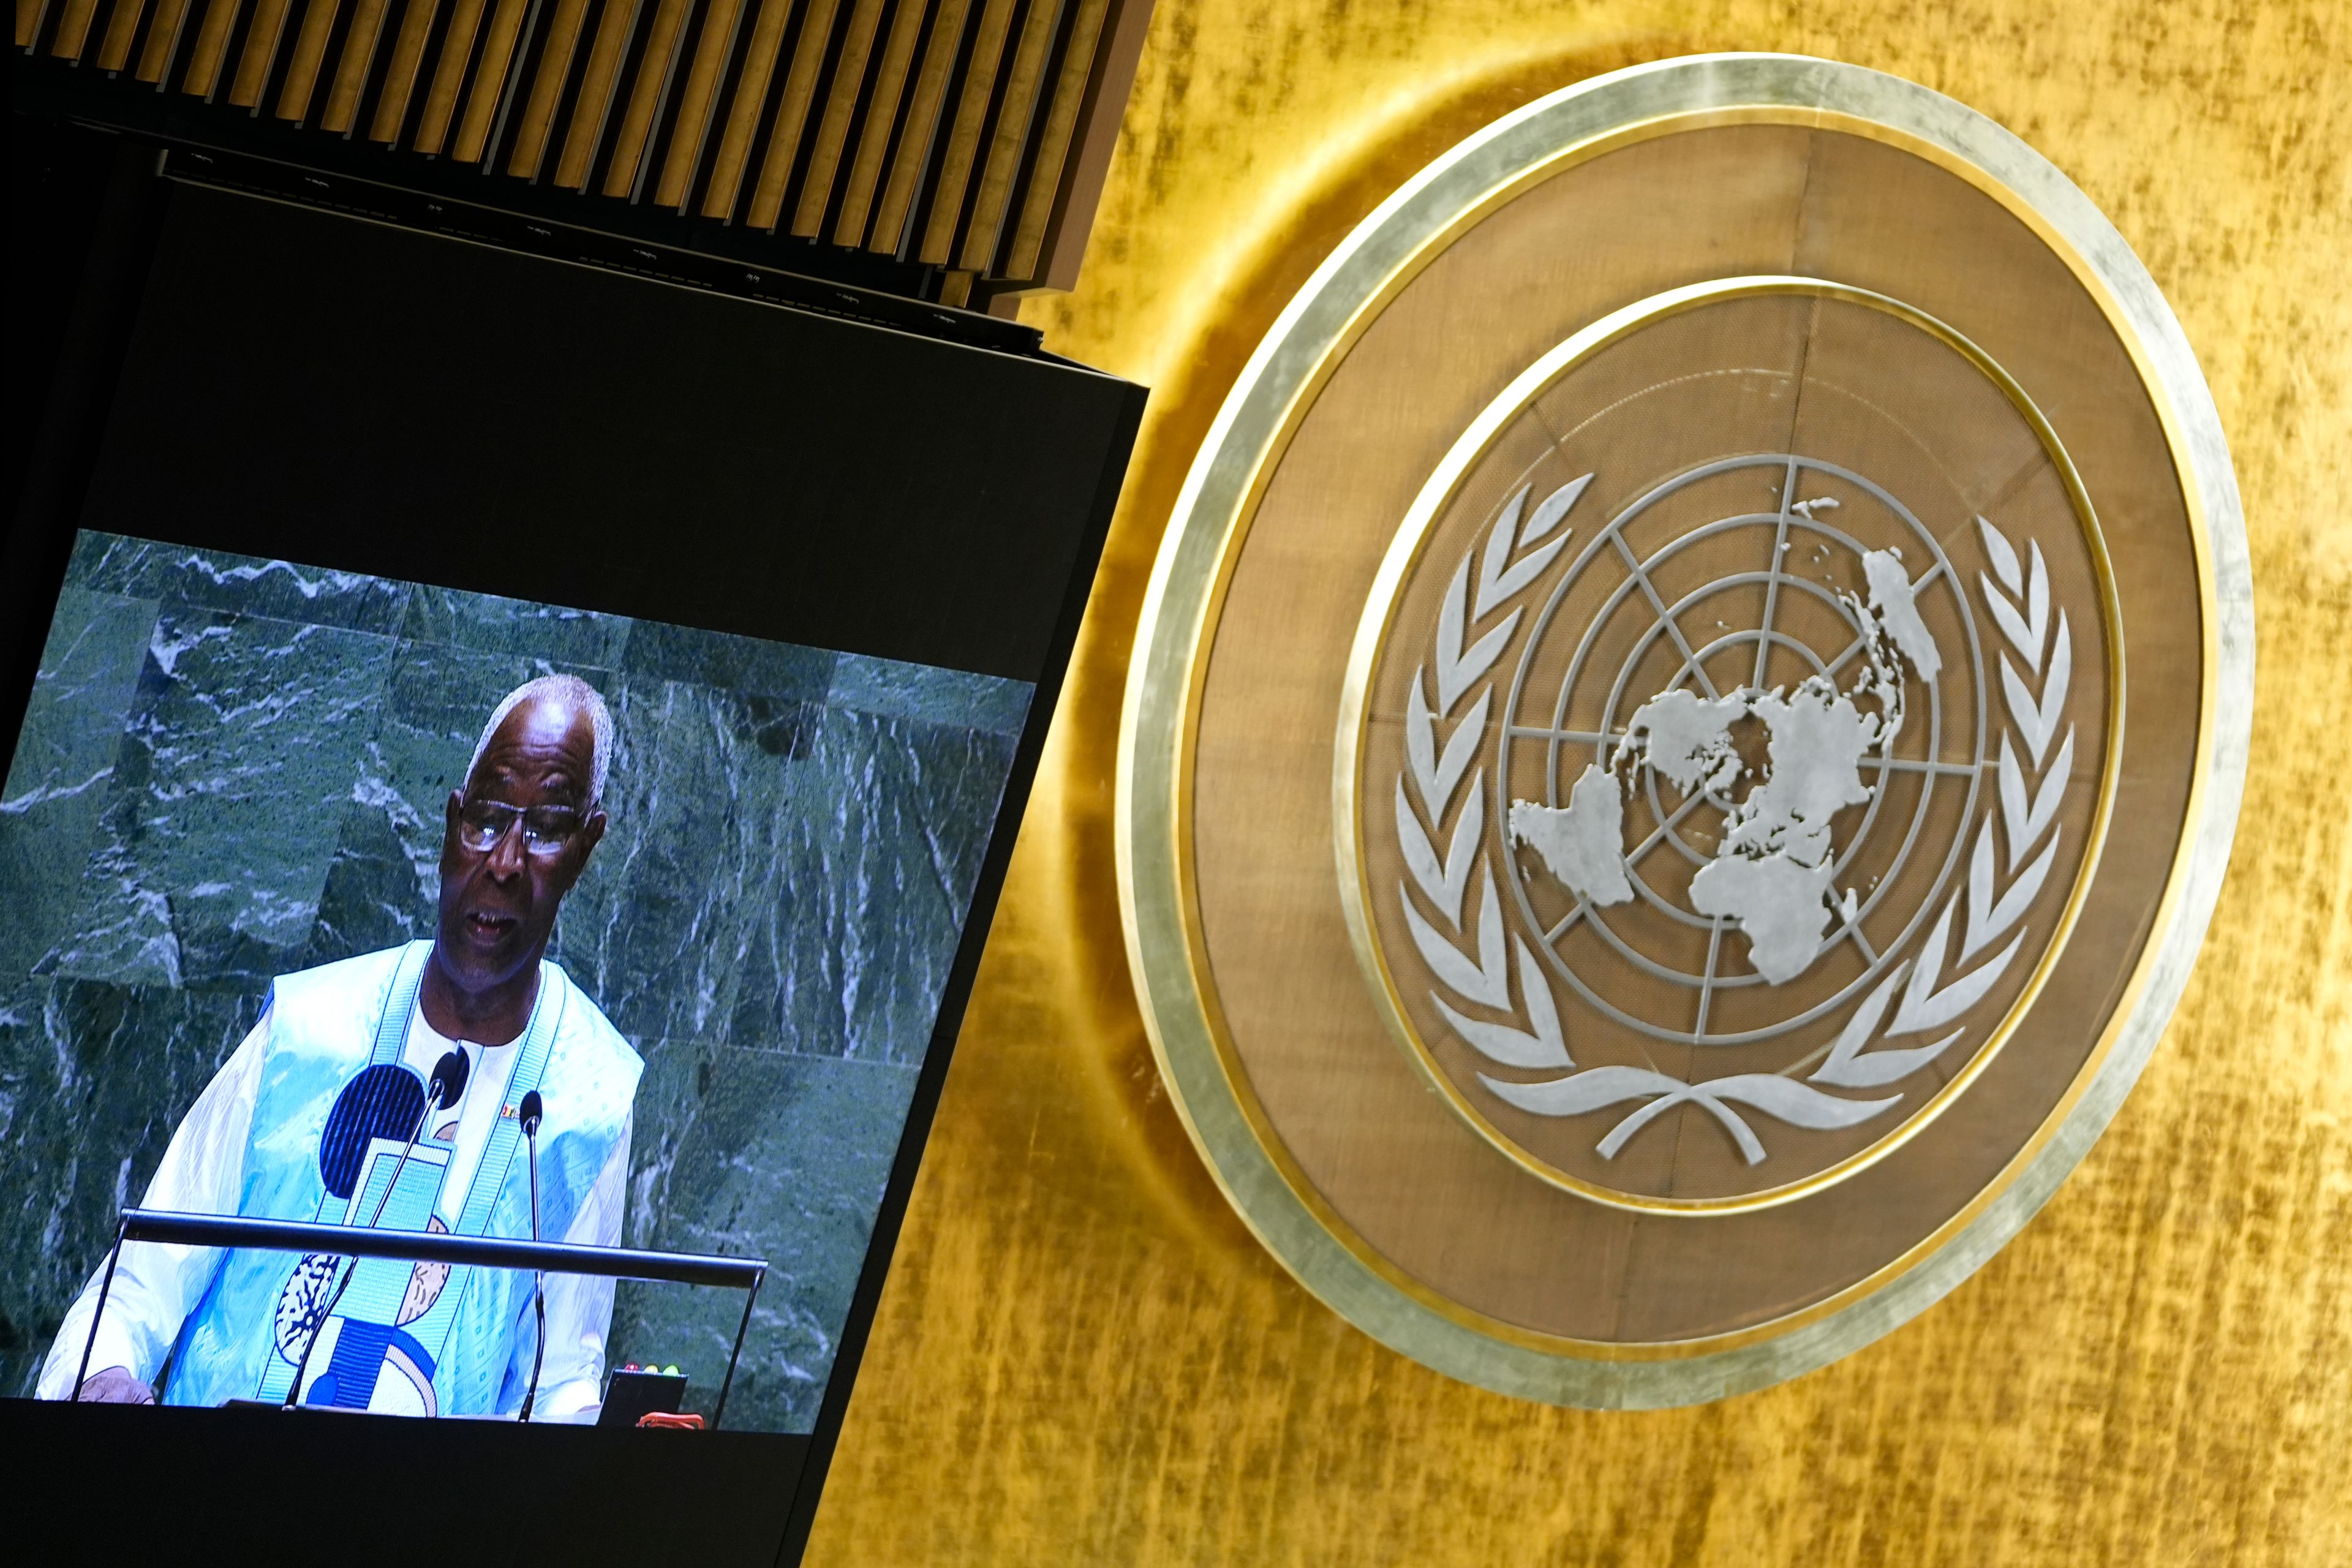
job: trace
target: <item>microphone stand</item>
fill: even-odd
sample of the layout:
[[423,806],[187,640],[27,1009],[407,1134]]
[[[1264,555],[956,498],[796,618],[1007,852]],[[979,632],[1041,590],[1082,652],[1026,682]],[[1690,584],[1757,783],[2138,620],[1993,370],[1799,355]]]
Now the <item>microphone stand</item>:
[[[453,1082],[460,1087],[450,1101],[461,1097],[468,1066],[460,1050],[452,1049],[435,1067],[425,1106],[369,1220],[367,1228],[374,1228],[395,1190],[399,1177],[431,1117],[443,1107],[442,1099]],[[309,1360],[326,1321],[330,1320],[356,1273],[358,1258],[353,1258],[349,1268],[341,1270],[334,1293],[322,1309],[309,1317],[302,1352],[299,1360],[282,1407],[289,1411],[297,1408]]]
[[[537,1089],[527,1093],[520,1106],[520,1122],[526,1140],[529,1173],[531,1237],[534,1243],[540,1240],[540,1212],[536,1162],[536,1137],[543,1113],[543,1103]],[[520,1408],[519,1424],[530,1423],[543,1363],[546,1331],[544,1299],[544,1269],[534,1270],[534,1301],[537,1329],[532,1371]]]

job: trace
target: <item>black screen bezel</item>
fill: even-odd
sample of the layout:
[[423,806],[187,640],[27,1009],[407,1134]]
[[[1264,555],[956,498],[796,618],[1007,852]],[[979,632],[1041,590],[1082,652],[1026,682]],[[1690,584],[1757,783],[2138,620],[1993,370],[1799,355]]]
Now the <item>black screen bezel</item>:
[[[532,1434],[480,1423],[439,1440],[383,1418],[8,1405],[65,1476],[129,1467],[142,1513],[159,1523],[206,1513],[220,1545],[259,1521],[212,1503],[234,1475],[259,1468],[297,1492],[355,1466],[394,1474],[451,1461],[505,1473],[503,1489],[552,1502],[541,1546],[708,1554],[721,1560],[796,1561],[814,1517],[1140,417],[1142,389],[1061,362],[1017,358],[371,224],[179,182],[153,148],[74,130],[68,153],[111,175],[79,236],[77,296],[47,372],[40,422],[9,468],[25,475],[5,555],[0,727],[13,751],[75,532],[89,528],[1027,679],[1036,687],[813,1434],[718,1434],[711,1437],[586,1430]],[[741,592],[685,605],[592,479],[549,478],[630,466],[604,426],[560,416],[619,392],[645,453],[688,443],[721,478],[676,506],[751,554],[725,588],[801,568],[798,593],[755,614]],[[524,584],[448,547],[485,510],[416,510],[472,489],[509,538],[568,529],[627,568]],[[552,415],[532,429],[453,447],[455,396],[499,377],[545,385]],[[473,483],[427,485],[432,496],[334,493],[356,450],[372,472],[405,462],[467,468]],[[885,598],[869,544],[838,525],[844,506],[879,476],[899,499],[877,509],[900,536]],[[380,319],[340,342],[320,339],[318,321],[389,291],[439,331]],[[785,361],[808,366],[824,395],[781,398],[822,426],[758,438],[776,410],[774,368]],[[755,517],[778,462],[792,464],[803,520],[796,531]],[[646,381],[692,360],[706,396]],[[549,343],[566,321],[600,322],[603,342]],[[385,416],[423,407],[445,415],[384,436]],[[335,401],[288,401],[285,384],[308,378]],[[943,542],[929,558],[902,546],[929,536]],[[664,522],[665,545],[697,524]]]

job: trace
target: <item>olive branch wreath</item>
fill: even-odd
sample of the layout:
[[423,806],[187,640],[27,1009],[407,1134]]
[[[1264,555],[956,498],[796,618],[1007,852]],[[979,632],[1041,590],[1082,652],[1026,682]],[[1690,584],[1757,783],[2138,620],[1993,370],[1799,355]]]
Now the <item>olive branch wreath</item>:
[[[1566,1075],[1528,1083],[1479,1074],[1479,1081],[1504,1101],[1540,1116],[1568,1117],[1640,1100],[1596,1144],[1604,1160],[1677,1104],[1697,1104],[1720,1121],[1751,1167],[1768,1158],[1764,1144],[1734,1105],[1811,1130],[1842,1129],[1873,1119],[1905,1097],[1851,1100],[1813,1086],[1864,1091],[1893,1084],[1928,1065],[1967,1032],[1957,1028],[1929,1044],[1870,1050],[1876,1042],[1941,1030],[1982,998],[2011,964],[2024,940],[2021,930],[1994,955],[1943,982],[1954,926],[1966,908],[1955,970],[1966,966],[2021,921],[2053,866],[2060,834],[2020,868],[2054,823],[2072,771],[2074,726],[2053,748],[2072,677],[2071,627],[2062,609],[2052,637],[2049,570],[2038,544],[2030,542],[2030,568],[1989,520],[1976,519],[1993,575],[1978,574],[1990,616],[2025,664],[2023,676],[2001,650],[2001,692],[2011,725],[2002,731],[1997,776],[1999,809],[1981,819],[1964,886],[1948,900],[1916,959],[1898,963],[1863,1002],[1807,1079],[1754,1072],[1689,1083],[1653,1068],[1612,1064],[1579,1069],[1570,1052],[1553,992],[1524,935],[1510,934],[1523,1005],[1514,1005],[1496,880],[1485,835],[1484,767],[1474,767],[1495,694],[1490,674],[1517,630],[1525,607],[1514,605],[1567,546],[1573,529],[1549,539],[1590,485],[1590,473],[1559,488],[1527,514],[1528,486],[1510,498],[1481,548],[1475,542],[1454,575],[1441,606],[1433,653],[1435,705],[1429,700],[1429,664],[1415,668],[1405,725],[1406,760],[1394,788],[1397,830],[1408,876],[1454,937],[1421,912],[1403,880],[1398,893],[1414,945],[1444,989],[1459,1000],[1510,1016],[1510,1026],[1471,1018],[1434,990],[1430,998],[1459,1037],[1494,1065],[1526,1071],[1568,1068]],[[1996,874],[1995,820],[2005,839],[2006,887]],[[1473,880],[1479,889],[1474,940],[1464,921]],[[1475,631],[1507,606],[1509,612],[1481,637]],[[2022,740],[2032,767],[2021,763],[2010,729]]]

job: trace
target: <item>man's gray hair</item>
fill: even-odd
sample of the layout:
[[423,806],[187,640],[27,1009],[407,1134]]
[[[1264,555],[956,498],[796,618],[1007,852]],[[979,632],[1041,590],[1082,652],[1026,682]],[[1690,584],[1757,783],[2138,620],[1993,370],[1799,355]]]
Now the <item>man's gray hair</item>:
[[595,689],[576,676],[560,674],[539,677],[512,690],[496,708],[484,727],[464,777],[469,784],[494,735],[509,714],[523,702],[543,698],[562,701],[576,712],[584,710],[590,718],[593,735],[587,806],[593,809],[600,804],[607,779],[613,747],[614,723],[606,702]]

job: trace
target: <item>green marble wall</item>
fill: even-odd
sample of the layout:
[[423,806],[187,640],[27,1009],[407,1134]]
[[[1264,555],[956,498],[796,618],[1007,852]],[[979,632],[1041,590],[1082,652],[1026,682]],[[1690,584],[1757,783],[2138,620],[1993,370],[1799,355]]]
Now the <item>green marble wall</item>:
[[[729,1426],[811,1429],[1032,691],[1023,683],[87,532],[79,540],[0,807],[0,1393],[28,1394],[62,1314],[103,1252],[116,1209],[142,1194],[181,1113],[251,1026],[273,975],[431,934],[442,808],[494,703],[534,673],[576,672],[604,692],[616,721],[607,836],[560,921],[553,953],[643,1055],[625,1240],[635,1247],[765,1255],[773,1264],[730,1401]],[[613,1324],[613,1357],[680,1363],[707,1409],[741,1308],[731,1293],[624,1283]]]

